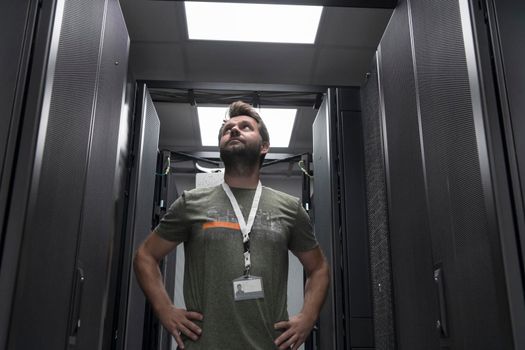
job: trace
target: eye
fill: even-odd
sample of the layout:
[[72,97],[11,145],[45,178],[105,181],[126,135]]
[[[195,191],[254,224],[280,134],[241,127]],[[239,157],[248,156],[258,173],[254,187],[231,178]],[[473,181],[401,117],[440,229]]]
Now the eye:
[[240,126],[240,129],[245,130],[251,130],[252,128],[251,124],[247,122],[243,122]]

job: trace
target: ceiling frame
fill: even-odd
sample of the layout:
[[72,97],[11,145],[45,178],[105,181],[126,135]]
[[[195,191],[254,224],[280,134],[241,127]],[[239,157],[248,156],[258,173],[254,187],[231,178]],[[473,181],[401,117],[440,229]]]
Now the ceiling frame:
[[233,83],[211,82],[176,81],[164,80],[138,80],[137,84],[145,84],[149,87],[153,88],[170,89],[190,89],[221,90],[259,91],[299,92],[320,93],[326,93],[329,86],[292,84],[276,84],[254,83]]
[[[137,83],[141,85],[145,84],[149,90],[154,102],[162,102],[181,103],[181,97],[185,104],[197,105],[197,96],[195,92],[215,91],[219,94],[224,91],[223,97],[219,98],[215,101],[208,98],[205,103],[225,104],[224,99],[230,92],[238,92],[245,95],[243,99],[255,106],[262,104],[272,106],[310,106],[314,109],[319,109],[324,96],[328,90],[328,86],[310,85],[274,84],[242,83],[192,82],[161,80],[139,80]],[[288,93],[286,92],[298,94],[294,96],[285,97],[276,95],[272,98],[271,94],[264,93]],[[232,103],[240,98],[236,98],[227,103]],[[170,97],[170,89],[174,96]],[[164,93],[160,90],[165,90]]]
[[[397,4],[397,0],[205,0],[211,2],[222,2],[245,3],[253,3],[276,4],[305,5],[313,5],[331,7],[346,7],[369,8],[373,8],[394,9]],[[155,1],[172,1],[181,2],[185,0],[152,0]]]

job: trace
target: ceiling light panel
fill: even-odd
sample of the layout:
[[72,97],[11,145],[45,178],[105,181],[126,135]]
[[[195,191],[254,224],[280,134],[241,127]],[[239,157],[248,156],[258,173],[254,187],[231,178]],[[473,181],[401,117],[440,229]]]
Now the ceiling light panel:
[[206,40],[240,41],[257,42],[291,43],[314,44],[323,6],[278,5],[237,3],[198,2],[185,2],[186,17],[189,39]]
[[[297,115],[297,109],[283,108],[259,108],[258,112],[266,125],[270,136],[270,147],[289,147],[292,132],[296,115]],[[197,107],[202,146],[218,146],[218,138],[219,130],[225,118],[227,107]]]

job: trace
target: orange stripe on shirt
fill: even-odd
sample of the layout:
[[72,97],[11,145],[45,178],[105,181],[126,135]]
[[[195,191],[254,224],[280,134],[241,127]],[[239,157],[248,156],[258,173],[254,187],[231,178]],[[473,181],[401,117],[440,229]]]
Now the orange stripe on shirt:
[[238,223],[226,222],[216,221],[218,222],[207,222],[203,224],[203,229],[214,228],[227,228],[231,229],[240,230],[240,227]]

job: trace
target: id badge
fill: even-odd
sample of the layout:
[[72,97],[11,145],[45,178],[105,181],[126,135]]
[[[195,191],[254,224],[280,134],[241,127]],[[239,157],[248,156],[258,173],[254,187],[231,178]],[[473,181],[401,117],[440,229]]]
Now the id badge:
[[264,298],[264,295],[262,279],[261,277],[253,276],[242,276],[234,280],[233,281],[233,290],[234,300],[237,301],[255,299]]

